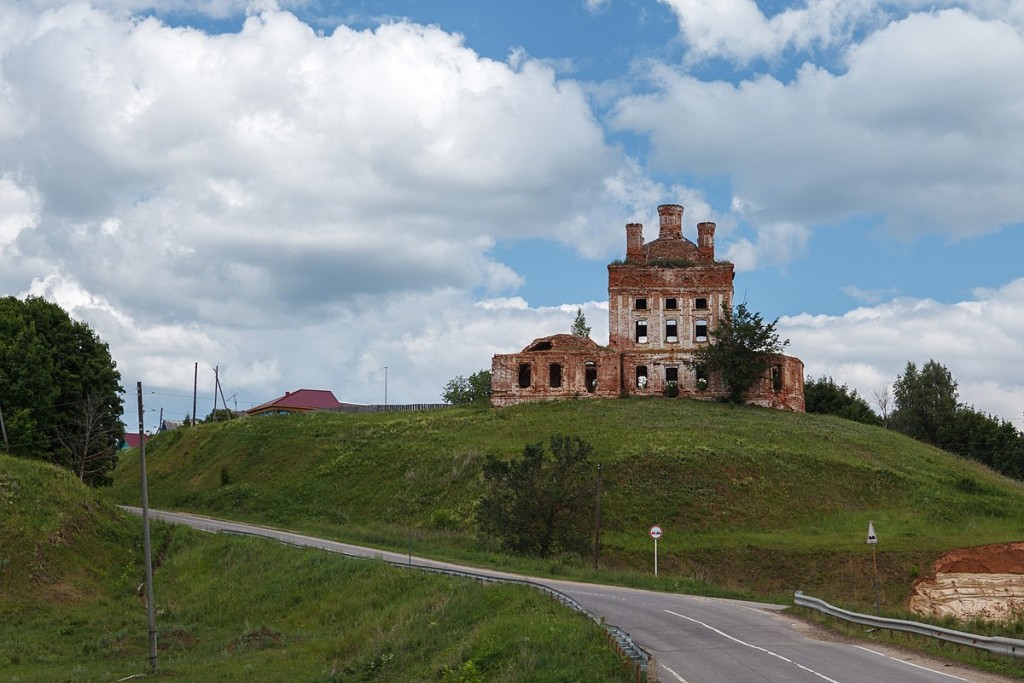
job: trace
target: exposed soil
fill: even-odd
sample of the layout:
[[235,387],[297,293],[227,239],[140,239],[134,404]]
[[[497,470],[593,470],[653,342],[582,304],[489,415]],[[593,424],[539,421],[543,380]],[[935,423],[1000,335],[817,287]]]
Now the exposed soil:
[[993,621],[1010,621],[1024,613],[1024,542],[956,549],[946,552],[936,560],[932,575],[920,578],[914,583],[908,605],[911,611],[926,616],[952,616],[960,620],[981,619]]

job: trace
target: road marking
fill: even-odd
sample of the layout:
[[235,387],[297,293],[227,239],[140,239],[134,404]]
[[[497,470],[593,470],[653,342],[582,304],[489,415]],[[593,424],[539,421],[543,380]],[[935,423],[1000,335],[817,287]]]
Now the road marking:
[[669,667],[663,664],[660,664],[661,668],[665,669],[667,671],[679,681],[679,683],[688,683],[687,681]]
[[915,664],[911,662],[892,657],[884,653],[873,650],[863,646],[855,645],[856,648],[887,659],[916,668],[933,673],[951,678],[960,681],[964,681],[967,683],[971,683],[969,679],[962,678],[952,674]]
[[830,683],[839,683],[838,681],[807,667],[784,656],[762,647],[751,644],[741,640],[703,622],[681,614],[666,609],[665,612],[700,625],[726,638],[746,647],[763,652],[771,656],[793,665]]

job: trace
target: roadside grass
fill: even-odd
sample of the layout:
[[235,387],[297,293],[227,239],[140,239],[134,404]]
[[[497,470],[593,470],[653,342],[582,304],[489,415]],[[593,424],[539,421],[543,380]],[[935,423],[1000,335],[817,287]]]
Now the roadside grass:
[[[143,677],[173,681],[436,681],[462,683],[477,681],[632,681],[631,670],[606,641],[602,628],[543,594],[523,586],[489,584],[417,572],[369,560],[355,560],[315,550],[286,547],[270,540],[210,534],[154,523],[155,587],[159,649],[159,672]],[[0,679],[7,681],[114,681],[149,672],[146,612],[142,597],[141,530],[138,519],[121,512],[65,472],[46,465],[0,456]]]
[[[874,605],[871,550],[865,543],[869,520],[880,534],[877,559],[885,605],[903,605],[914,579],[929,572],[937,555],[950,548],[1021,539],[1024,534],[1024,486],[978,465],[885,430],[835,418],[688,400],[627,399],[614,401],[575,400],[492,409],[458,408],[430,412],[345,415],[324,413],[238,420],[160,434],[147,447],[152,505],[289,528],[341,540],[516,571],[586,580],[637,582],[653,571],[653,545],[646,532],[656,522],[666,531],[659,543],[659,572],[669,581],[684,582],[698,590],[789,602],[795,589],[853,609]],[[517,458],[525,446],[556,434],[577,435],[592,443],[603,468],[601,571],[592,571],[589,558],[559,557],[543,560],[507,557],[477,530],[473,516],[483,489],[481,466],[486,453]],[[129,452],[115,473],[114,498],[124,504],[138,504],[138,456]]]
[[[882,629],[876,630],[834,618],[811,609],[793,606],[789,611],[792,615],[864,643],[867,646],[878,644],[908,649],[945,660],[957,662],[984,671],[1012,678],[1024,679],[1024,659],[995,654],[974,648],[948,643],[907,633]],[[1024,637],[1024,621],[998,625],[983,621],[972,621],[968,623],[960,623],[950,619],[929,619],[903,612],[890,610],[881,616],[933,624],[980,635],[999,635],[1018,638]]]

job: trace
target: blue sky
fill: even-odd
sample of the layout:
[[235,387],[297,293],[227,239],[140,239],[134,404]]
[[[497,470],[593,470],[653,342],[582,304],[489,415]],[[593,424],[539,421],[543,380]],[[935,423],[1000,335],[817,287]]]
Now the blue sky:
[[212,367],[219,366],[226,395],[243,408],[298,388],[325,388],[352,402],[382,402],[386,367],[390,402],[436,402],[447,379],[489,367],[491,355],[519,350],[535,337],[568,330],[577,307],[583,308],[598,343],[607,343],[606,263],[623,255],[625,223],[642,221],[648,239],[656,233],[658,203],[684,204],[684,234],[693,239],[698,221],[715,220],[717,254],[736,263],[736,295],[778,326],[810,376],[832,376],[872,400],[911,362],[943,362],[958,381],[961,401],[1024,426],[1024,280],[1020,265],[1024,234],[1024,2],[1020,0],[915,1],[571,0],[541,2],[145,0],[20,0],[0,7],[0,294],[48,296],[107,339],[128,388],[140,380],[152,391],[147,425],[190,411],[194,362],[200,363],[200,417],[212,407]]

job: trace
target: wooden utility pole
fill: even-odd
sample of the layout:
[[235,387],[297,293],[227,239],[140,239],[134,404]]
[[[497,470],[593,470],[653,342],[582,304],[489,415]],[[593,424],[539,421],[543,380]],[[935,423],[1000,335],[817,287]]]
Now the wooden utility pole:
[[211,414],[211,417],[214,422],[217,421],[216,414],[217,398],[217,394],[219,386],[219,366],[215,366],[215,378],[214,399],[213,410]]
[[149,519],[148,490],[145,452],[146,444],[144,428],[143,411],[142,384],[140,380],[137,384],[140,449],[140,469],[142,500],[143,534],[145,563],[147,610],[147,617],[149,633],[149,653],[150,665],[153,672],[157,671],[157,636],[155,620],[155,612]]
[[601,499],[602,477],[602,465],[598,462],[597,469],[597,478],[595,502],[595,531],[594,544],[593,567],[596,571],[599,567],[600,533],[601,523]]
[[198,362],[195,362],[194,371],[194,381],[193,404],[193,408],[191,418],[191,426],[195,427],[196,421],[196,399],[197,389],[198,367]]
[[2,434],[4,445],[5,450],[9,450],[9,445],[8,438],[3,417],[2,408],[0,406],[0,431]]

